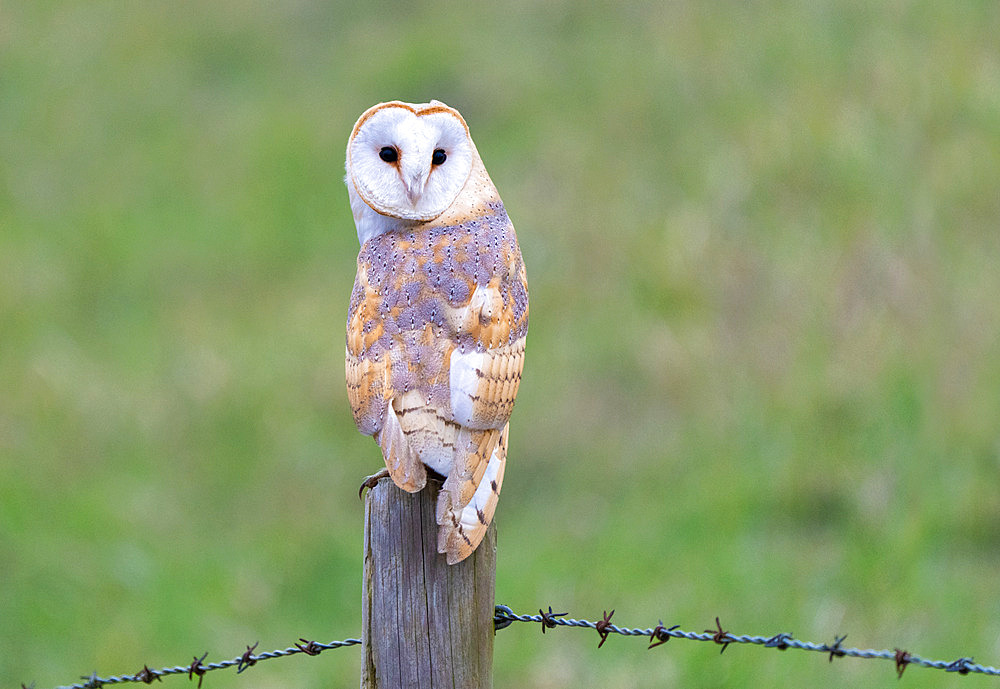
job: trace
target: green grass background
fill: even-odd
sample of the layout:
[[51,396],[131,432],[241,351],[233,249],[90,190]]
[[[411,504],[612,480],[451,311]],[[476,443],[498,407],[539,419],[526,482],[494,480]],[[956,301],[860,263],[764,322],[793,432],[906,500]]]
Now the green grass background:
[[[700,632],[718,616],[732,631],[826,640],[846,632],[850,645],[905,648],[928,657],[1000,664],[1000,8],[996,2],[675,2],[365,3],[64,0],[0,5],[0,686],[67,684],[96,669],[103,675],[234,656],[249,642],[276,649],[302,637],[330,640],[359,634],[362,514],[357,481],[381,463],[375,444],[355,431],[343,388],[343,327],[358,245],[342,182],[344,145],[356,116],[377,101],[441,99],[461,110],[518,230],[532,289],[527,368],[512,423],[509,469],[499,510],[498,600],[526,613],[545,605],[593,620],[612,607],[621,625],[677,624]],[[593,632],[515,626],[496,637],[497,687],[897,686],[891,662],[828,661],[822,655],[675,642],[655,650],[616,636],[598,652]],[[357,687],[361,654],[347,649],[207,675],[210,687]],[[991,680],[911,668],[903,679],[907,687],[987,686]]]

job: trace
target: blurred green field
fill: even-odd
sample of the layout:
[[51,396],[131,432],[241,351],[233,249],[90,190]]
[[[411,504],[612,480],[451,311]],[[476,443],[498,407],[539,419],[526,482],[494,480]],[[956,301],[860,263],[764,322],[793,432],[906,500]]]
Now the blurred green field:
[[[342,180],[344,146],[356,116],[380,99],[442,100],[462,111],[519,233],[531,285],[531,331],[500,508],[497,597],[521,613],[547,606],[592,620],[613,607],[620,625],[678,624],[700,632],[718,616],[733,631],[826,641],[846,632],[849,645],[904,648],[927,657],[1000,664],[1000,11],[997,2],[510,3],[132,2],[5,2],[0,12],[0,686],[53,687],[94,671],[103,675],[232,656],[256,640],[266,650],[303,638],[340,639],[360,632],[361,511],[356,485],[381,462],[376,446],[354,430],[343,387],[343,328],[358,246]],[[496,636],[496,687],[896,686],[892,664],[807,655],[676,642],[647,653],[644,642],[612,638],[597,652],[597,634],[516,626]],[[361,670],[357,648],[207,675],[206,687],[355,687]],[[986,681],[912,668],[906,687],[986,686]]]

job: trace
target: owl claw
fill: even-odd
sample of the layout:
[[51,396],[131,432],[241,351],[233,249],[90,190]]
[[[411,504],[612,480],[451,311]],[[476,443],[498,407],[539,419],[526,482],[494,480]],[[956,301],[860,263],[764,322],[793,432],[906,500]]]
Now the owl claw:
[[373,489],[381,479],[390,477],[388,470],[384,468],[378,472],[365,478],[358,490],[359,499],[363,499],[363,493],[366,488]]

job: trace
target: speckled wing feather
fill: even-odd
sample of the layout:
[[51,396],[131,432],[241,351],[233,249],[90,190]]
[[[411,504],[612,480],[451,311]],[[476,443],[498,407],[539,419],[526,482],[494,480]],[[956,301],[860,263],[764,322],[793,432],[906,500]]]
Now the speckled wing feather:
[[347,324],[346,371],[349,400],[359,430],[376,438],[393,481],[405,491],[419,491],[427,481],[424,465],[447,477],[438,503],[439,551],[447,553],[449,562],[459,562],[476,548],[492,518],[505,467],[508,423],[521,376],[528,319],[527,288],[524,266],[512,224],[480,162],[468,181],[483,187],[479,203],[454,208],[435,221],[371,237],[361,248]]
[[451,492],[446,490],[440,494],[437,509],[437,521],[439,525],[438,551],[447,554],[449,563],[457,562],[468,556],[482,540],[494,514],[503,480],[506,462],[508,425],[498,434],[497,443],[493,448],[487,462],[483,462],[484,472],[468,502],[460,506],[453,502]]

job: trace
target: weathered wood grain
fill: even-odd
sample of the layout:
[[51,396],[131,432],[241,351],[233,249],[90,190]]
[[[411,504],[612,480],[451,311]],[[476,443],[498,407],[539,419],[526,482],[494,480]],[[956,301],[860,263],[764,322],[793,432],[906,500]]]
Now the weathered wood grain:
[[383,479],[367,494],[365,514],[362,631],[364,654],[361,689],[488,689],[492,688],[493,624],[496,552],[496,530],[494,524],[472,556],[455,565],[447,565],[445,556],[436,552],[435,507],[440,484],[433,480],[419,493],[410,494],[397,488],[390,479]]

